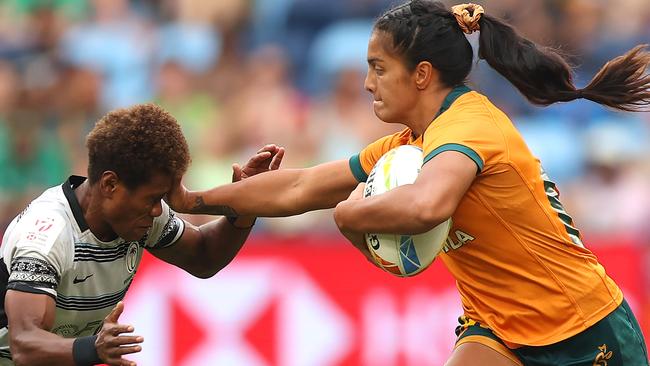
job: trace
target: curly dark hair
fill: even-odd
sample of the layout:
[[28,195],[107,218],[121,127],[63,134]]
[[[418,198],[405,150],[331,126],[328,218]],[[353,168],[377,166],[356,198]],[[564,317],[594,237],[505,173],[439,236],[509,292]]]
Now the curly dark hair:
[[159,106],[151,103],[134,105],[128,108],[113,110],[98,121],[87,137],[86,143],[89,153],[88,175],[90,184],[97,182],[105,171],[114,171],[130,190],[148,182],[152,174],[161,173],[172,176],[177,176],[185,173],[190,162],[190,156],[187,142],[177,121],[172,115]]

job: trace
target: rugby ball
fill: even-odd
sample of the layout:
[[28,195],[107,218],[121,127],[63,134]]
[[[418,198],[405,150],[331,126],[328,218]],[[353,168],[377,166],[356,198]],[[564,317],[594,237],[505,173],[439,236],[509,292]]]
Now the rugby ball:
[[[403,234],[379,234],[369,233],[364,235],[369,250],[377,264],[386,271],[400,277],[408,277],[419,273],[431,264],[444,246],[451,226],[451,218],[427,232],[415,235]],[[363,196],[367,197],[379,195],[399,186],[414,183],[421,169],[423,162],[423,152],[419,147],[410,145],[402,145],[389,151],[379,159],[368,176]],[[408,202],[399,203],[408,206]]]

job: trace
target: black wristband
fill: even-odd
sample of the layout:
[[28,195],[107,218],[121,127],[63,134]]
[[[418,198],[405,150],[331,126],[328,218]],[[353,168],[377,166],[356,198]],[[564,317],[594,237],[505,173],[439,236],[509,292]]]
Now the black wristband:
[[102,364],[103,362],[99,357],[95,346],[95,342],[97,338],[97,335],[84,337],[76,338],[73,343],[73,356],[74,362],[76,366],[90,366],[98,364]]
[[250,226],[246,227],[240,227],[234,224],[239,217],[240,216],[226,216],[226,218],[231,225],[232,226],[237,229],[244,230],[251,229],[254,225],[257,219],[256,217],[253,222]]

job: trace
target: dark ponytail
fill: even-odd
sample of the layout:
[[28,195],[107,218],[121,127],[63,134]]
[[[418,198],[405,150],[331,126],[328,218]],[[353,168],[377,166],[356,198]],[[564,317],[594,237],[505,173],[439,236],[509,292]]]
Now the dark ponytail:
[[[584,89],[577,89],[573,83],[572,69],[557,52],[549,48],[541,47],[522,37],[510,26],[493,17],[483,14],[477,22],[480,27],[479,46],[479,57],[485,59],[489,65],[506,78],[533,104],[544,105],[584,98],[614,108],[627,111],[640,111],[650,109],[650,76],[646,71],[650,63],[650,54],[645,49],[645,45],[637,46],[626,54],[609,61]],[[471,47],[453,13],[440,2],[428,0],[413,0],[387,11],[375,22],[375,28],[392,36],[393,50],[404,58],[407,67],[412,70],[419,62],[428,61],[440,72],[441,83],[450,87],[463,83],[471,71],[472,63]],[[469,5],[466,9],[472,13],[475,6]]]
[[572,69],[557,52],[549,48],[541,47],[522,37],[510,26],[491,16],[483,15],[479,22],[480,27],[479,46],[479,57],[485,59],[489,65],[511,82],[532,104],[547,105],[557,102],[567,102],[580,98],[584,98],[614,108],[626,111],[643,111],[650,105],[650,75],[645,72],[650,64],[650,53],[644,50],[647,45],[639,45],[627,53],[608,62],[584,89],[577,89],[573,83]]

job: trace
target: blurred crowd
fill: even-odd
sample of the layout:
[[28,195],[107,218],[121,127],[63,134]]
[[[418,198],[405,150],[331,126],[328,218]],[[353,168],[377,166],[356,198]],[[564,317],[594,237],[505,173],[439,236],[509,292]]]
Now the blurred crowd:
[[[112,109],[152,100],[170,111],[180,121],[191,148],[193,162],[185,182],[195,190],[229,182],[232,162],[243,162],[265,143],[276,143],[288,149],[283,167],[302,167],[351,156],[378,137],[401,128],[381,123],[373,114],[370,97],[363,87],[366,45],[374,18],[396,2],[389,0],[0,0],[0,232],[23,207],[46,187],[59,184],[70,174],[86,175],[85,136],[100,116]],[[650,232],[650,113],[617,113],[585,100],[540,109],[527,103],[511,85],[482,62],[477,62],[469,83],[509,114],[562,191],[562,200],[582,231],[593,237],[615,235],[644,239]],[[641,43],[650,43],[650,8],[645,0],[502,0],[480,2],[489,14],[506,19],[528,38],[540,44],[559,48],[576,68],[576,83],[583,87],[606,61]],[[286,219],[261,220],[257,230],[285,235],[335,229],[329,211]],[[477,45],[475,34],[469,40]]]

